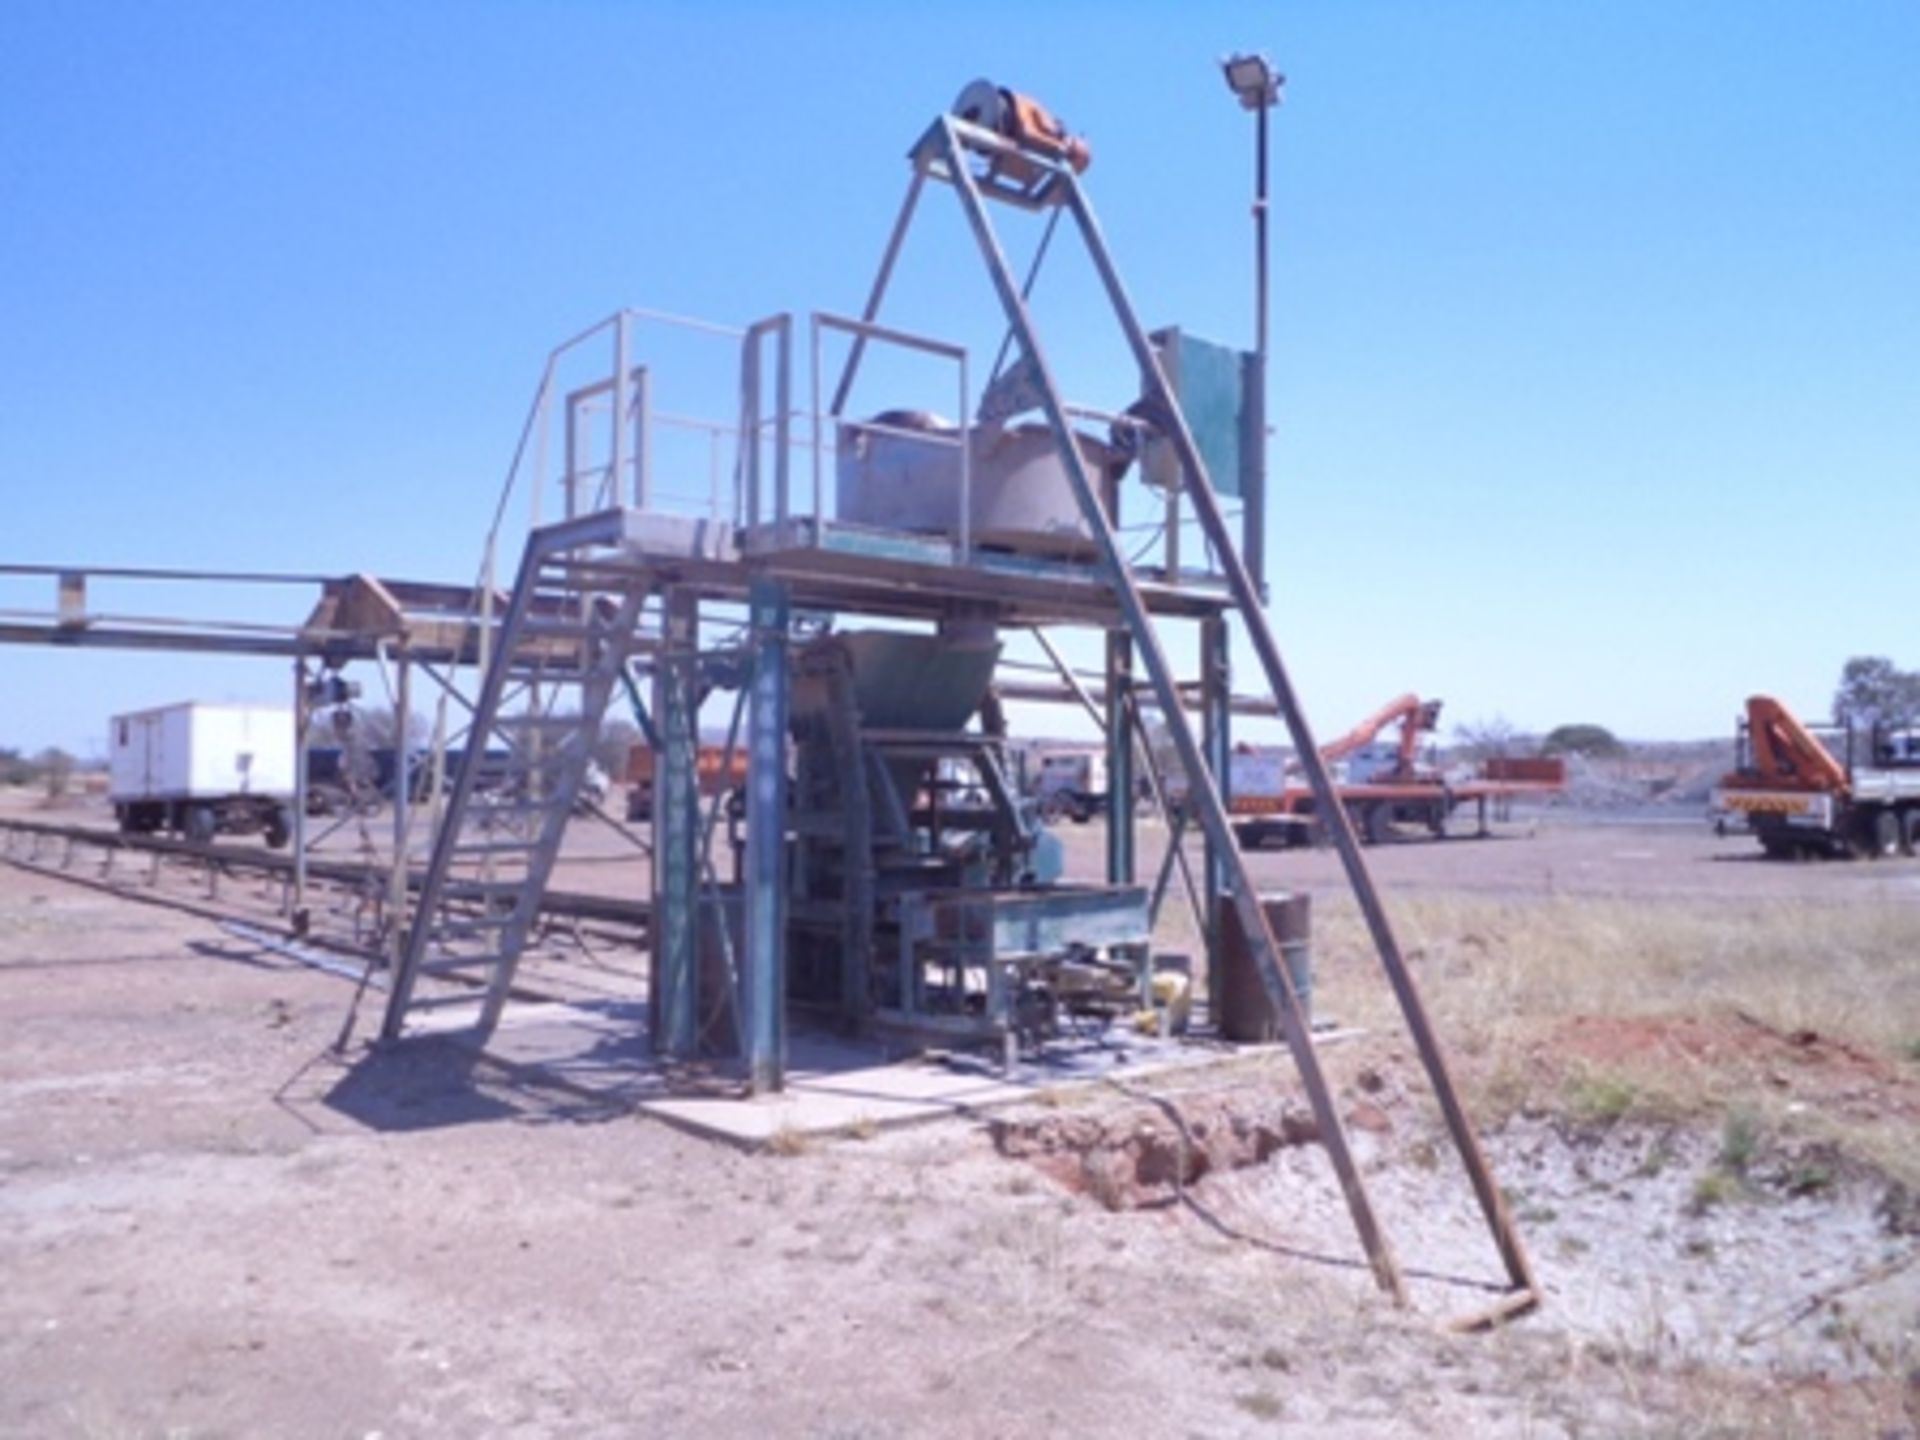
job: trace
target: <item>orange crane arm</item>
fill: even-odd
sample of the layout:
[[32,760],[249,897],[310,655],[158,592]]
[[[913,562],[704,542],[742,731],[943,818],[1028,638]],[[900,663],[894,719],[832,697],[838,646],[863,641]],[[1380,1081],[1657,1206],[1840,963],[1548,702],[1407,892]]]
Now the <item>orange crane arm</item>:
[[1321,756],[1328,761],[1339,760],[1372,743],[1382,730],[1396,721],[1400,723],[1399,763],[1402,770],[1410,770],[1416,761],[1420,733],[1437,728],[1441,701],[1422,702],[1415,694],[1406,693],[1387,703],[1348,732],[1321,747]]
[[1747,700],[1748,725],[1753,765],[1766,782],[1845,793],[1850,787],[1845,769],[1781,701],[1766,695],[1754,695]]

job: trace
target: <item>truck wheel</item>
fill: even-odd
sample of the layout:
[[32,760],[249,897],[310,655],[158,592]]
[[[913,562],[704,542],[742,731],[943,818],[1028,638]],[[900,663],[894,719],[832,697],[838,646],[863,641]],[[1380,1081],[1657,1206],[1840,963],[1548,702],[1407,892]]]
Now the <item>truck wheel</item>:
[[1241,851],[1252,851],[1262,849],[1265,840],[1264,827],[1256,823],[1243,823],[1235,827],[1235,834]]
[[269,815],[264,826],[264,837],[267,847],[278,850],[285,847],[290,837],[290,825],[288,813],[285,809],[276,807]]
[[1862,835],[1866,841],[1865,856],[1874,860],[1896,856],[1900,853],[1902,835],[1900,820],[1895,811],[1880,808],[1862,822]]
[[184,833],[186,838],[195,843],[203,844],[211,842],[217,830],[217,818],[212,807],[205,805],[192,805],[187,808],[184,820]]
[[1393,805],[1386,801],[1376,801],[1365,811],[1365,834],[1369,844],[1380,845],[1389,843],[1395,838]]
[[1039,802],[1038,811],[1041,820],[1049,824],[1056,824],[1066,816],[1068,806],[1060,792],[1054,791],[1043,796]]
[[1901,816],[1901,823],[1903,843],[1902,847],[1903,853],[1909,855],[1920,855],[1920,808],[1907,809]]

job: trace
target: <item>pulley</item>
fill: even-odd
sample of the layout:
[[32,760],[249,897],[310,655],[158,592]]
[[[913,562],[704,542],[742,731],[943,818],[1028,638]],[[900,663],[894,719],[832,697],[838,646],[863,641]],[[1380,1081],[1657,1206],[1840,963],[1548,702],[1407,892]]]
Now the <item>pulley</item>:
[[1071,134],[1065,124],[1036,100],[983,79],[967,84],[954,103],[951,113],[964,121],[1003,136],[1023,149],[1047,159],[1066,162],[1077,173],[1084,173],[1091,161],[1091,148],[1083,138]]

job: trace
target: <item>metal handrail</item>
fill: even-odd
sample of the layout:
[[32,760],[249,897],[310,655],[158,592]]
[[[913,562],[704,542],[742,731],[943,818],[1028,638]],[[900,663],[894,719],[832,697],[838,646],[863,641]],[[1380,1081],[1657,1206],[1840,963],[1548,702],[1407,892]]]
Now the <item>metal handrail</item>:
[[[972,551],[972,446],[968,426],[971,413],[968,352],[965,346],[874,322],[825,311],[812,311],[810,318],[810,372],[812,411],[813,534],[820,535],[824,520],[823,446],[828,418],[837,427],[868,433],[890,434],[930,444],[950,444],[958,448],[960,472],[954,545],[956,561],[964,563]],[[958,403],[956,429],[952,437],[884,425],[873,421],[848,421],[837,412],[849,393],[848,376],[835,393],[835,413],[830,417],[821,409],[822,333],[829,330],[853,336],[857,347],[876,341],[954,361],[957,368]]]

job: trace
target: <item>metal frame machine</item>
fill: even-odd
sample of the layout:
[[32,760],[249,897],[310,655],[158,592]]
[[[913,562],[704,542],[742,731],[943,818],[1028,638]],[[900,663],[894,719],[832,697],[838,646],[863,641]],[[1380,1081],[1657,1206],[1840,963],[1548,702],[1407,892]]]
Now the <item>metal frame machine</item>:
[[[1080,627],[1104,634],[1104,721],[1112,796],[1164,788],[1141,721],[1156,714],[1187,787],[1179,822],[1197,825],[1207,852],[1198,897],[1213,953],[1238,929],[1273,1004],[1379,1284],[1403,1296],[1402,1272],[1375,1214],[1227,810],[1230,623],[1241,626],[1287,725],[1509,1277],[1508,1313],[1537,1299],[1530,1270],[1270,632],[1227,505],[1263,438],[1243,356],[1140,324],[1085,194],[1089,147],[1032,99],[979,82],[913,143],[909,187],[861,314],[778,315],[737,331],[627,310],[554,352],[530,416],[520,462],[540,471],[558,433],[567,515],[533,529],[501,615],[488,618],[472,731],[507,744],[525,768],[522,784],[478,786],[478,738],[453,780],[391,989],[385,1036],[464,1025],[483,1037],[498,1024],[595,735],[636,666],[649,678],[653,766],[650,1027],[664,1057],[734,1054],[751,1091],[782,1085],[789,1006],[810,1006],[846,1025],[1017,1050],[1085,1011],[1137,1005],[1152,983],[1149,941],[1157,895],[1139,883],[1131,804],[1112,806],[1105,884],[1061,884],[1044,834],[1012,781],[994,675],[1004,635],[1037,627]],[[1007,339],[977,396],[967,348],[881,322],[896,265],[924,196],[943,187],[955,196],[996,295]],[[1101,408],[1067,400],[1028,304],[1057,231],[1078,235],[1115,322],[1138,389]],[[731,351],[737,411],[702,422],[668,404],[669,372],[648,346],[668,331],[694,333]],[[702,715],[728,714],[727,745],[749,756],[744,801],[701,796],[695,773]],[[855,386],[907,373],[907,361],[951,375],[955,419],[896,400],[855,414]],[[669,439],[675,430],[710,447],[703,504],[669,504]],[[1010,266],[994,216],[1027,214],[1046,226],[1027,274]],[[1198,691],[1176,678],[1161,626],[1192,626]],[[567,385],[566,364],[612,350],[583,384]]]

